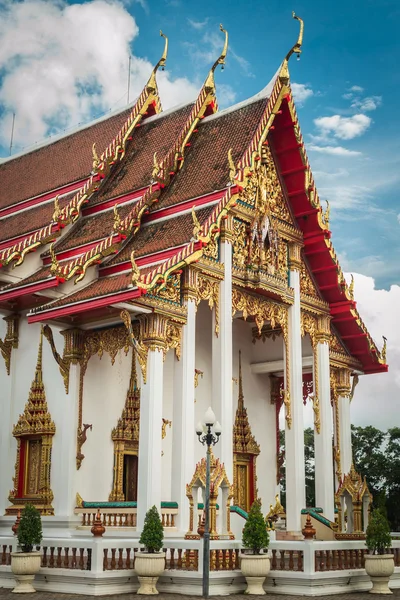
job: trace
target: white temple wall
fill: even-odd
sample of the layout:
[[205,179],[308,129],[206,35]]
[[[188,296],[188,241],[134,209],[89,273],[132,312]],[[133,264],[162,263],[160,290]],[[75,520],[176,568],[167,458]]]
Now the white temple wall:
[[[198,306],[196,317],[196,345],[195,368],[203,372],[203,376],[199,378],[199,382],[198,386],[195,390],[195,422],[193,428],[193,434],[196,438],[194,450],[195,462],[200,461],[205,455],[205,449],[198,441],[195,432],[195,427],[198,422],[204,420],[204,415],[208,407],[211,406],[215,409],[215,404],[213,407],[212,390],[212,335],[214,335],[212,321],[212,312],[208,306],[208,302],[202,301]],[[215,415],[219,421],[219,415]],[[193,465],[193,473],[195,469],[195,465]]]
[[86,501],[107,501],[112,488],[113,474],[114,445],[111,439],[111,431],[116,426],[124,407],[129,384],[131,369],[131,351],[127,357],[122,349],[117,355],[113,366],[109,356],[106,352],[101,359],[96,355],[90,358],[84,380],[83,407],[83,423],[93,424],[92,431],[88,430],[86,443],[82,446],[82,452],[85,456],[76,478],[77,491]]
[[[11,355],[11,364],[10,375],[7,375],[4,359],[0,356],[0,387],[1,391],[0,412],[0,454],[1,458],[0,463],[0,515],[4,514],[4,510],[9,503],[7,499],[10,488],[12,488],[12,478],[14,475],[14,468],[16,443],[11,434],[12,426],[11,419],[16,371],[16,355],[17,351],[13,349]],[[7,329],[7,323],[0,317],[0,337],[4,340]],[[4,312],[1,316],[5,316]]]

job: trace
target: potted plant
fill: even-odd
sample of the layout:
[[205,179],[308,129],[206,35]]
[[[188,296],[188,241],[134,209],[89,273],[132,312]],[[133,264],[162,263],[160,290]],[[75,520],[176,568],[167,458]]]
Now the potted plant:
[[260,501],[256,500],[252,505],[249,512],[247,521],[243,529],[242,538],[243,545],[246,550],[241,555],[241,570],[247,581],[247,585],[246,594],[265,595],[263,584],[270,570],[270,560],[267,554],[262,552],[268,548],[269,542],[269,537],[264,518],[262,514]]
[[16,586],[13,590],[14,593],[27,593],[36,591],[32,585],[35,575],[39,570],[41,565],[41,551],[33,551],[33,548],[40,545],[42,538],[42,526],[40,512],[32,505],[29,504],[23,509],[17,533],[18,541],[21,551],[11,553],[11,569],[14,575],[16,582]]
[[369,593],[380,594],[391,594],[388,584],[390,578],[394,571],[394,555],[390,553],[392,542],[389,524],[385,516],[381,511],[377,509],[372,514],[366,532],[366,544],[370,553],[365,556],[365,569],[371,580],[373,586]]
[[163,545],[164,532],[160,517],[155,505],[146,513],[143,529],[139,541],[145,547],[145,551],[137,554],[135,561],[135,569],[137,573],[140,585],[137,593],[149,595],[158,594],[156,587],[157,580],[164,570],[165,566],[165,552],[161,552]]

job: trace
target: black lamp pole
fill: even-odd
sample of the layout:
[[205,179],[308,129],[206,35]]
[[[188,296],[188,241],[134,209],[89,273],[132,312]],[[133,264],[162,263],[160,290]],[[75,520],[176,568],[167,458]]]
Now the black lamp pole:
[[205,527],[203,539],[203,598],[209,598],[209,581],[210,559],[210,528],[209,515],[210,493],[210,461],[211,447],[217,443],[221,434],[221,429],[218,422],[215,423],[215,417],[210,407],[205,414],[205,428],[200,422],[197,427],[196,432],[199,440],[202,444],[207,446],[206,459],[206,482],[204,507],[205,511]]

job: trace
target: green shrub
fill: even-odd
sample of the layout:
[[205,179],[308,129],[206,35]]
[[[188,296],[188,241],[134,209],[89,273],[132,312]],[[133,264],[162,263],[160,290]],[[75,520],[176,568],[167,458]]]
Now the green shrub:
[[24,552],[32,552],[34,546],[40,545],[42,538],[42,526],[40,513],[32,504],[27,504],[23,510],[17,533],[18,541],[23,553]]
[[390,534],[390,527],[387,519],[383,513],[378,509],[373,511],[366,532],[366,543],[367,547],[371,552],[373,554],[388,554],[392,544],[392,540]]
[[253,554],[260,554],[261,550],[267,548],[269,544],[269,536],[266,527],[265,521],[261,511],[261,504],[257,499],[252,505],[249,512],[247,521],[243,529],[242,538],[243,546],[251,550]]
[[152,553],[159,552],[163,546],[164,533],[162,523],[156,506],[154,506],[147,511],[145,518],[143,530],[140,537],[139,542],[144,545],[147,552]]

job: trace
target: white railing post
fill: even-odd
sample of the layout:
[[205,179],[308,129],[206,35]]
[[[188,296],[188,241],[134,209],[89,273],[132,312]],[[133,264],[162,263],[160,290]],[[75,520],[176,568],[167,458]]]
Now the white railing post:
[[304,541],[303,552],[303,564],[304,574],[311,575],[315,573],[315,560],[314,541]]
[[[103,572],[103,560],[104,556],[103,549],[103,539],[94,538],[92,544],[92,548],[91,573],[99,574]],[[90,541],[89,544],[90,546]]]

